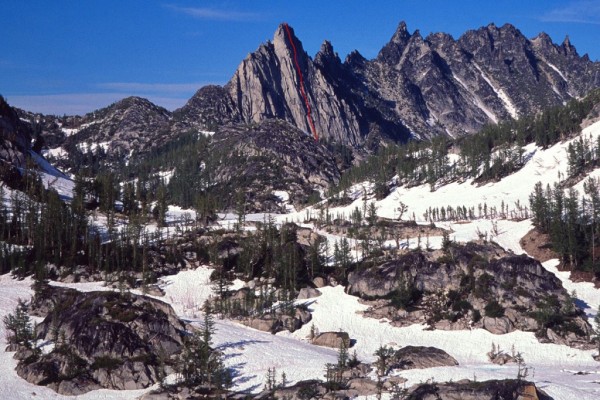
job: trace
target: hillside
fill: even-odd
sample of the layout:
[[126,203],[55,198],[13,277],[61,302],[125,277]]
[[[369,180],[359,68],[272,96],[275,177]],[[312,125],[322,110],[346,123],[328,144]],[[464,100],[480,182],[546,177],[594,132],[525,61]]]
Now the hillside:
[[[446,239],[439,232],[404,228],[396,242],[391,221],[397,219],[400,202],[406,204],[401,218],[408,224],[413,218],[424,227],[434,223],[449,232],[448,239],[457,242],[491,240],[497,243],[477,257],[487,257],[485,252],[510,256],[498,262],[490,258],[490,267],[501,269],[517,255],[523,252],[518,240],[533,227],[527,208],[536,182],[553,183],[560,176],[568,177],[569,164],[559,161],[568,158],[569,146],[584,138],[594,144],[600,133],[600,123],[590,120],[580,133],[546,148],[531,143],[525,146],[523,166],[497,181],[479,184],[472,179],[436,185],[433,192],[430,184],[391,186],[391,192],[379,200],[375,199],[374,182],[364,182],[345,190],[352,203],[344,206],[317,204],[294,213],[245,215],[242,231],[235,227],[239,215],[220,215],[216,225],[207,231],[198,231],[194,220],[194,211],[169,207],[166,226],[161,227],[149,219],[146,230],[164,237],[152,247],[151,269],[168,274],[156,282],[166,294],[160,298],[173,305],[175,312],[198,326],[202,325],[198,309],[216,288],[209,278],[215,269],[234,268],[236,279],[228,289],[233,297],[259,283],[270,254],[280,254],[293,239],[304,245],[297,255],[303,259],[299,272],[311,265],[311,247],[318,235],[327,240],[327,250],[321,249],[321,265],[311,273],[329,284],[318,283],[318,297],[296,302],[306,303],[312,317],[312,321],[292,333],[284,331],[274,335],[242,326],[237,316],[218,322],[215,343],[228,357],[227,364],[235,372],[234,389],[256,392],[262,388],[268,369],[273,368],[285,373],[290,382],[321,377],[324,363],[336,361],[336,350],[317,347],[305,341],[313,325],[321,332],[344,330],[354,340],[358,358],[372,363],[378,347],[434,346],[445,351],[457,360],[459,365],[419,370],[393,370],[390,375],[407,379],[407,386],[420,383],[434,376],[436,382],[475,378],[479,381],[516,377],[517,366],[511,363],[501,366],[491,363],[487,355],[493,343],[510,356],[513,347],[524,355],[528,367],[535,369],[534,382],[543,383],[543,390],[554,399],[595,398],[597,388],[589,377],[597,368],[593,350],[569,347],[555,336],[550,343],[520,329],[500,334],[499,327],[482,329],[477,324],[470,329],[461,328],[445,329],[443,319],[434,330],[425,329],[427,325],[398,323],[387,317],[375,319],[369,308],[374,306],[348,293],[340,266],[359,273],[366,267],[381,265],[387,261],[400,262],[402,255],[421,246],[440,252]],[[568,272],[556,271],[557,260],[549,260],[541,265],[529,264],[536,279],[521,277],[527,286],[547,275],[551,280],[534,284],[552,288],[562,298],[572,293],[574,302],[590,320],[600,305],[598,291],[590,283],[570,281]],[[1,282],[10,294],[2,304],[3,313],[11,312],[18,296],[23,296],[32,280],[18,282],[6,275]],[[368,220],[356,221],[355,210],[372,209],[371,202],[379,221],[374,226],[384,226],[390,236],[384,241],[362,235],[371,230]],[[68,286],[81,290],[112,290],[101,282],[74,283],[78,280],[96,279],[81,270],[74,275],[66,273],[66,282],[51,281],[53,285]],[[464,206],[475,210],[473,218],[453,218],[431,221],[430,209],[450,206],[454,209]],[[57,396],[46,389],[19,382],[18,386],[5,386],[5,396],[25,399],[32,390],[41,396]],[[273,266],[277,275],[286,282],[284,269],[301,259],[275,260]],[[140,391],[106,391],[107,398],[132,398],[141,395]],[[9,353],[3,353],[7,367],[4,376],[13,380],[15,362]],[[503,280],[493,284],[495,293],[515,294]],[[341,246],[344,238],[348,239],[348,259],[344,260],[335,248]],[[172,257],[182,257],[187,267],[168,266]],[[287,227],[290,220],[302,226],[293,237]],[[171,255],[160,263],[154,258],[162,253],[161,246]],[[535,289],[529,288],[528,294],[539,300],[545,298]],[[489,215],[478,215],[479,203],[485,204]],[[286,241],[269,241],[269,235],[284,235]],[[106,223],[102,212],[94,222],[100,226]],[[273,219],[274,228],[261,227],[269,218]],[[506,311],[510,309],[510,297],[504,297]],[[596,170],[586,170],[585,175],[596,177]],[[519,301],[527,307],[527,297],[520,297]],[[124,233],[125,225],[116,227]],[[190,218],[179,218],[187,212]],[[503,276],[499,269],[496,280]],[[356,228],[359,235],[349,233]],[[134,275],[144,279],[139,271]],[[481,313],[486,314],[482,303]]]

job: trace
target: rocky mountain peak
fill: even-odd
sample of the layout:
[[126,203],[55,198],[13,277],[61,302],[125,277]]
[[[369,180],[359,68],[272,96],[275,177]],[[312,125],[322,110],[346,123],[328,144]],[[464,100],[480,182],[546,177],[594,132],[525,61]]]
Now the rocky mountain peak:
[[400,44],[405,43],[409,39],[411,35],[408,31],[406,22],[405,21],[401,21],[398,26],[395,32],[390,41],[394,43]]
[[550,53],[556,53],[556,46],[553,42],[550,36],[547,33],[543,32],[538,34],[535,38],[531,39],[531,43],[534,48],[539,49],[539,51],[549,54]]
[[331,63],[335,65],[342,64],[338,54],[334,50],[333,46],[329,41],[325,40],[322,44],[318,52],[315,57],[315,64],[319,65],[324,66]]
[[362,64],[368,60],[357,50],[354,50],[348,54],[345,59],[344,64],[348,65],[349,66]]
[[275,52],[278,58],[289,58],[293,59],[294,55],[294,49],[295,49],[299,64],[302,65],[302,62],[308,57],[304,50],[303,46],[300,40],[296,37],[294,29],[289,24],[282,23],[278,27],[274,35],[273,44]]
[[[445,33],[431,33],[425,40],[417,29],[410,33],[405,22],[400,22],[390,40],[381,50],[375,59],[367,60],[356,51],[351,52],[342,64],[332,44],[325,40],[313,60],[307,53],[292,27],[285,24],[278,25],[272,40],[261,45],[240,63],[231,80],[223,87],[212,86],[199,90],[189,102],[170,117],[167,112],[159,110],[143,99],[129,98],[117,103],[115,107],[140,109],[138,122],[127,125],[127,132],[147,135],[148,129],[159,127],[170,133],[193,129],[215,131],[216,127],[238,122],[249,123],[273,119],[285,120],[306,133],[310,133],[309,111],[319,136],[358,148],[383,140],[406,141],[409,137],[424,138],[440,135],[460,136],[478,131],[486,124],[536,113],[546,108],[560,104],[574,97],[581,97],[600,84],[600,64],[579,56],[567,37],[561,46],[553,43],[545,32],[530,41],[511,23],[500,26],[492,24],[467,32],[457,39]],[[106,124],[95,123],[87,136],[101,142],[106,141]],[[82,117],[79,126],[105,118],[100,110],[92,118]],[[146,114],[160,117],[150,124],[144,123]],[[110,129],[123,131],[123,124],[115,120]],[[73,129],[79,124],[64,124],[62,128]]]
[[207,85],[198,90],[186,104],[173,112],[174,125],[171,130],[178,131],[190,129],[190,128],[200,130],[215,131],[217,126],[240,121],[240,116],[226,88],[216,85]]
[[561,45],[561,49],[562,48],[565,55],[570,56],[578,56],[577,50],[576,49],[572,44],[568,35],[567,35]]
[[[397,64],[401,57],[406,47],[413,36],[408,31],[406,23],[403,20],[399,25],[389,42],[381,49],[376,59],[391,65]],[[418,31],[414,32],[420,36]]]
[[273,43],[278,42],[282,42],[286,43],[288,39],[287,40],[287,35],[286,24],[287,28],[293,37],[295,38],[295,34],[293,28],[290,26],[285,23],[281,23],[277,28],[274,34],[273,39]]

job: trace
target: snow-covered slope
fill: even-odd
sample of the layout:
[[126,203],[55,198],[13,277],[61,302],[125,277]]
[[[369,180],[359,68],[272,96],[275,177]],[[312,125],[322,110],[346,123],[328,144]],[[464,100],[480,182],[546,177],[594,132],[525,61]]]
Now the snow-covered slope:
[[72,179],[58,170],[42,157],[33,151],[29,151],[30,155],[37,165],[41,168],[40,177],[45,188],[49,189],[51,188],[57,191],[58,193],[63,199],[68,200],[72,199],[73,195],[73,190],[75,185]]
[[[445,350],[459,361],[459,366],[400,372],[411,384],[433,379],[438,382],[467,378],[480,380],[517,377],[516,366],[499,366],[489,362],[486,355],[494,343],[509,353],[512,348],[522,353],[531,370],[529,378],[556,399],[596,399],[600,397],[600,364],[592,359],[593,351],[578,350],[562,345],[540,343],[532,333],[516,332],[503,335],[495,335],[481,329],[466,331],[427,331],[420,325],[398,328],[380,320],[364,318],[360,313],[365,307],[356,298],[345,293],[342,286],[321,288],[322,295],[308,301],[315,327],[321,331],[346,330],[356,342],[355,349],[360,359],[372,361],[374,351],[381,345],[401,346],[414,345],[434,346]],[[399,201],[409,206],[404,218],[412,218],[413,212],[418,223],[428,223],[423,214],[430,207],[463,206],[476,208],[481,204],[498,208],[503,203],[511,209],[528,205],[528,199],[536,182],[553,183],[566,173],[566,151],[569,141],[544,149],[529,145],[525,148],[528,161],[522,169],[499,182],[476,186],[470,181],[442,186],[432,192],[429,185],[408,188],[399,187],[383,200],[375,201],[378,216],[396,218]],[[254,330],[231,321],[218,321],[215,345],[225,353],[227,365],[236,371],[234,383],[238,390],[261,391],[268,368],[276,368],[279,374],[284,372],[290,381],[312,378],[323,378],[324,364],[336,360],[336,351],[311,345],[306,339],[310,330],[310,324],[293,333],[284,332],[274,335]],[[163,278],[162,286],[166,294],[162,299],[172,304],[177,314],[197,325],[201,319],[200,307],[211,294],[209,277],[212,270],[206,265]],[[451,230],[454,241],[475,240],[482,231],[505,248],[519,254],[524,252],[518,241],[533,227],[530,221],[480,219],[461,223],[445,222],[437,224]],[[0,398],[27,399],[33,396],[42,399],[60,399],[64,397],[46,388],[32,385],[19,378],[14,371],[16,362],[10,353],[0,352]],[[567,290],[576,292],[576,298],[591,318],[600,305],[600,290],[585,282],[571,282],[569,273],[556,270],[557,260],[549,260],[542,265],[560,279]],[[0,317],[13,310],[19,297],[26,298],[31,295],[30,280],[16,281],[6,275],[0,277]],[[304,223],[308,215],[318,215],[318,209],[308,209],[281,215],[254,214],[246,216],[246,221],[266,221],[270,216],[278,223],[292,221],[311,227],[311,223]],[[348,206],[329,209],[330,213],[348,218],[355,207],[362,208],[362,189],[370,190],[373,184],[367,182],[353,187],[352,196],[357,199]],[[144,391],[102,391],[87,393],[82,399],[135,399]],[[193,219],[193,212],[171,206],[168,220],[173,224],[183,221],[186,213]],[[98,282],[67,285],[82,290],[111,290]],[[600,134],[600,121],[585,129],[582,134],[595,140]],[[224,227],[235,225],[236,215],[222,214],[219,224]],[[68,181],[60,172],[47,169],[49,176]],[[431,237],[431,247],[441,246],[441,237]],[[330,245],[342,236],[326,234]],[[409,247],[416,247],[416,238],[410,238]],[[4,327],[0,325],[0,340],[4,340]],[[592,171],[589,176],[598,176],[599,171]],[[280,193],[281,200],[286,200],[284,193]]]

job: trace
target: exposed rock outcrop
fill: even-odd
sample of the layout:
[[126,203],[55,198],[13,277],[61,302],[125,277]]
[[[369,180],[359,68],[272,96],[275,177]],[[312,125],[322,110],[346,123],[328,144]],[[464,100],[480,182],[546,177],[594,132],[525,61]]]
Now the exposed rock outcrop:
[[525,381],[513,380],[508,379],[506,380],[494,380],[479,382],[465,381],[461,381],[453,383],[446,383],[422,384],[410,389],[410,393],[407,398],[411,400],[452,400],[456,399],[467,400],[496,400],[500,399],[513,400],[523,400],[527,399],[544,400],[549,400],[553,399],[540,389],[533,383]]
[[459,364],[454,358],[444,351],[440,349],[432,347],[414,346],[406,346],[397,351],[394,355],[394,359],[390,367],[393,369],[420,369],[445,366],[454,366]]
[[226,89],[220,86],[212,85],[201,87],[188,102],[183,107],[178,109],[173,112],[173,123],[171,129],[174,132],[189,129],[212,132],[216,131],[217,127],[234,123],[241,122],[241,117],[232,99]]
[[517,256],[504,250],[498,245],[472,242],[465,245],[453,244],[447,252],[415,250],[383,264],[363,270],[352,271],[348,278],[348,292],[364,299],[372,306],[365,314],[373,317],[390,319],[394,325],[404,326],[416,323],[426,323],[433,329],[460,329],[483,328],[498,334],[519,330],[536,332],[540,340],[586,348],[591,347],[588,338],[591,329],[582,310],[578,308],[558,279],[537,261],[525,255]]
[[343,332],[322,332],[312,339],[312,344],[320,346],[330,347],[335,348],[340,348],[344,343],[346,347],[350,347],[352,343],[351,343],[349,334],[347,332]]
[[17,367],[17,373],[29,382],[48,386],[62,394],[76,395],[99,388],[122,389],[139,389],[153,385],[167,372],[166,368],[172,364],[171,357],[179,352],[182,346],[185,327],[168,304],[154,299],[127,293],[121,294],[112,291],[83,293],[70,289],[58,288],[48,286],[32,303],[33,311],[39,314],[47,312],[51,303],[51,310],[37,328],[37,338],[53,342],[55,347],[48,353],[22,360]]
[[0,96],[0,182],[4,182],[15,189],[21,187],[21,176],[20,169],[25,168],[28,154],[31,149],[32,132],[30,127],[21,121],[16,111]]

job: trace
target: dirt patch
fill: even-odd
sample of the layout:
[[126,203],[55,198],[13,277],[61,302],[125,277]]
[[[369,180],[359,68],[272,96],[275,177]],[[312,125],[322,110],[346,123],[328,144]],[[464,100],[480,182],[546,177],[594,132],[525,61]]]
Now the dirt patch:
[[[549,235],[541,233],[534,228],[527,233],[520,241],[521,247],[532,257],[543,263],[551,259],[558,259],[558,254],[551,249]],[[569,279],[574,282],[590,282],[594,284],[596,288],[600,288],[600,280],[593,272],[585,271],[574,271],[561,263],[556,267],[560,271],[567,271],[571,272]]]
[[527,254],[543,263],[544,262],[553,259],[557,259],[558,255],[551,247],[549,235],[541,233],[536,229],[534,228],[527,233],[520,241],[520,244]]
[[596,288],[600,288],[600,281],[595,275],[593,272],[585,271],[572,271],[570,277],[570,279],[574,282],[592,282]]

